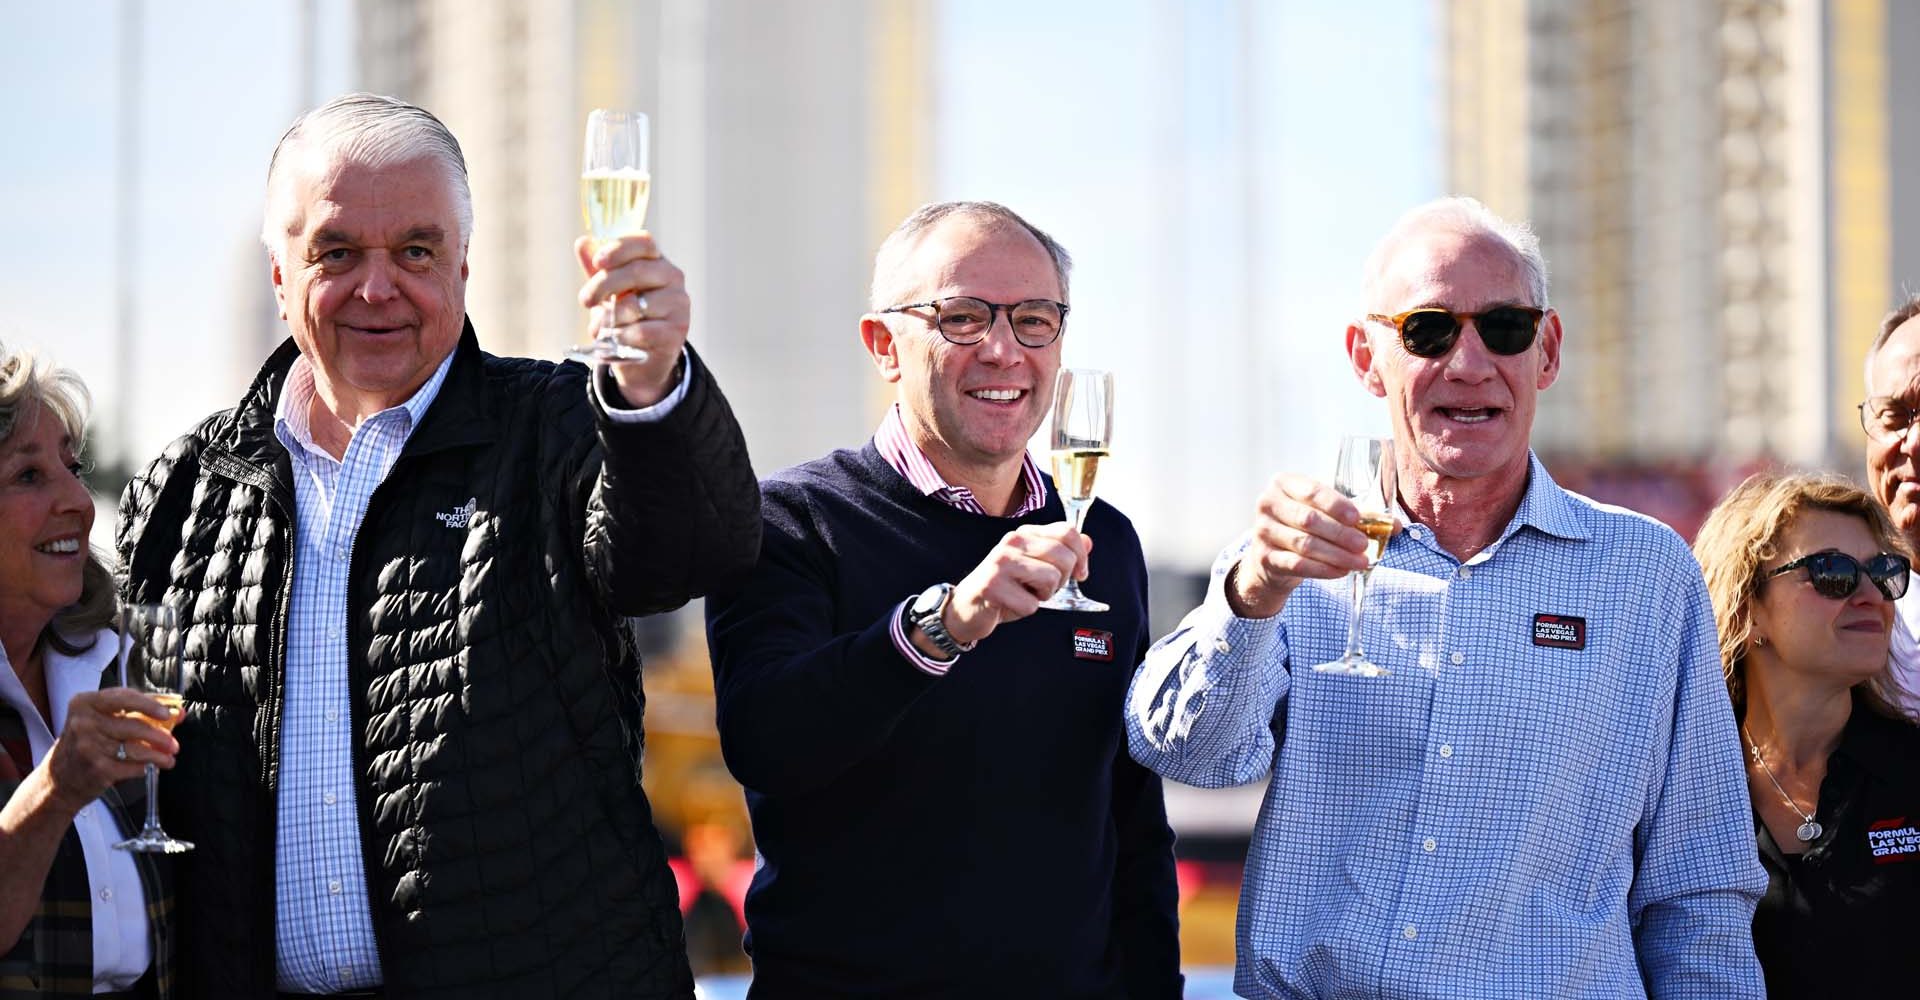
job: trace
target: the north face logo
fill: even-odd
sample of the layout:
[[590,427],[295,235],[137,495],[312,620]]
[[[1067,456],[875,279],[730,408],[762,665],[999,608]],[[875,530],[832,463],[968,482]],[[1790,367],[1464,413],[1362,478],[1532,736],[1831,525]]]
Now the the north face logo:
[[477,509],[477,498],[470,498],[465,505],[448,512],[441,512],[434,514],[435,518],[449,528],[458,529],[466,528]]

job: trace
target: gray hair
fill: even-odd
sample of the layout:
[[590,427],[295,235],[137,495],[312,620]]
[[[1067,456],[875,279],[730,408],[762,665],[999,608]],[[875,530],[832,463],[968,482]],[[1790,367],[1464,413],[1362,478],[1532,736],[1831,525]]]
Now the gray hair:
[[1401,245],[1415,236],[1436,233],[1485,236],[1498,240],[1511,250],[1521,268],[1533,301],[1528,304],[1541,309],[1548,308],[1548,272],[1537,235],[1524,223],[1511,222],[1500,217],[1479,201],[1469,197],[1456,196],[1438,199],[1414,208],[1402,216],[1379,242],[1368,257],[1364,271],[1362,299],[1368,311],[1386,309],[1390,306],[1379,301],[1386,270]]
[[[18,432],[31,432],[32,426],[21,424],[22,415],[33,411],[38,417],[53,416],[76,445],[84,440],[91,397],[84,383],[75,371],[54,365],[24,349],[12,349],[0,342],[0,448],[6,448]],[[76,603],[56,612],[41,637],[62,652],[74,655],[86,647],[74,647],[66,637],[90,639],[95,631],[113,624],[117,604],[112,575],[99,552],[90,547],[83,573],[82,594]]]
[[910,253],[927,231],[949,216],[961,215],[988,225],[1016,228],[1034,237],[1047,252],[1052,262],[1063,300],[1067,298],[1072,259],[1065,248],[1051,236],[1003,205],[989,201],[949,201],[923,205],[904,220],[886,237],[876,254],[874,272],[870,292],[870,308],[876,311],[898,304],[891,299],[900,293],[900,273]]
[[277,144],[269,168],[262,241],[276,260],[282,255],[294,209],[287,204],[290,169],[283,166],[315,151],[377,169],[428,157],[442,164],[454,195],[461,244],[464,248],[471,236],[473,211],[466,167],[459,142],[439,119],[421,108],[395,98],[365,93],[355,93],[338,97],[296,118]]
[[1877,334],[1866,352],[1863,364],[1863,378],[1866,393],[1870,395],[1872,391],[1872,373],[1874,359],[1897,329],[1916,316],[1920,316],[1920,294],[1914,294],[1886,315],[1882,320]]

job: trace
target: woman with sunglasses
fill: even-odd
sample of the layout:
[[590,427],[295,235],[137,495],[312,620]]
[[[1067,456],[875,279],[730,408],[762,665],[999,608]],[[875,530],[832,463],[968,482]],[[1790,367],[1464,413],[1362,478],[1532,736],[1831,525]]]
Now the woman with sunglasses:
[[1744,744],[1759,854],[1771,880],[1754,919],[1754,940],[1772,998],[1864,996],[1895,987],[1908,996],[1916,979],[1909,920],[1920,900],[1920,728],[1894,708],[1901,694],[1888,666],[1893,603],[1908,587],[1910,563],[1900,536],[1878,503],[1840,476],[1763,474],[1749,478],[1721,500],[1699,532],[1693,548],[1706,577],[1718,625],[1724,673]]

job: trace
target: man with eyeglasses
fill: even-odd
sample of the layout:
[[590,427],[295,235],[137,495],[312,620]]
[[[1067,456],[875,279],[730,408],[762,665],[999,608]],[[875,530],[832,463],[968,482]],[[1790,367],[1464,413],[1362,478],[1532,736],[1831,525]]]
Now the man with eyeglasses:
[[[1885,507],[1909,545],[1920,551],[1920,439],[1911,432],[1920,403],[1920,295],[1915,295],[1887,314],[1865,359],[1866,398],[1858,407],[1867,441],[1866,461],[1870,490]],[[1894,676],[1902,689],[1895,693],[1901,708],[1920,716],[1920,598],[1905,596],[1896,602],[1896,622],[1891,641]]]
[[1345,576],[1369,567],[1357,507],[1332,487],[1300,475],[1280,475],[1258,500],[1251,530],[1218,559],[1204,603],[1148,652],[1129,693],[1127,724],[1133,754],[1164,777],[1207,787],[1271,780],[1250,847],[1241,899],[1235,991],[1246,997],[1762,997],[1749,927],[1765,878],[1755,858],[1740,749],[1724,689],[1709,597],[1685,542],[1656,521],[1562,491],[1529,449],[1536,399],[1561,370],[1562,321],[1550,307],[1537,239],[1469,199],[1445,199],[1411,211],[1384,238],[1365,267],[1364,308],[1344,333],[1353,372],[1367,390],[1388,400],[1401,524],[1371,573],[1361,625],[1373,676],[1319,670],[1345,648],[1353,601]]
[[[1128,757],[1119,713],[1127,681],[1147,642],[1146,567],[1129,520],[1103,501],[1092,506],[1082,535],[1065,522],[1061,501],[1025,449],[1049,409],[1067,314],[1068,253],[1049,236],[997,203],[928,204],[900,224],[879,249],[861,343],[896,397],[870,442],[779,472],[762,483],[764,538],[758,570],[739,590],[714,596],[707,606],[722,747],[731,772],[745,786],[760,863],[747,897],[748,948],[755,964],[751,997],[1177,997],[1181,994],[1173,858],[1159,780]],[[1101,614],[1034,611],[1071,575],[1113,608]]]

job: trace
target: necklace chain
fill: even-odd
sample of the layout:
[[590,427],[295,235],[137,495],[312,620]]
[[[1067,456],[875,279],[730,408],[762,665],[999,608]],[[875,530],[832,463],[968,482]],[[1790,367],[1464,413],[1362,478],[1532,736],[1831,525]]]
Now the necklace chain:
[[[1817,838],[1822,830],[1821,825],[1815,822],[1815,813],[1803,811],[1786,791],[1777,778],[1765,759],[1747,727],[1742,722],[1741,731],[1747,742],[1752,756],[1783,800],[1795,814],[1801,816],[1803,823],[1796,834],[1801,841],[1810,841]],[[1814,809],[1817,811],[1817,800]]]

